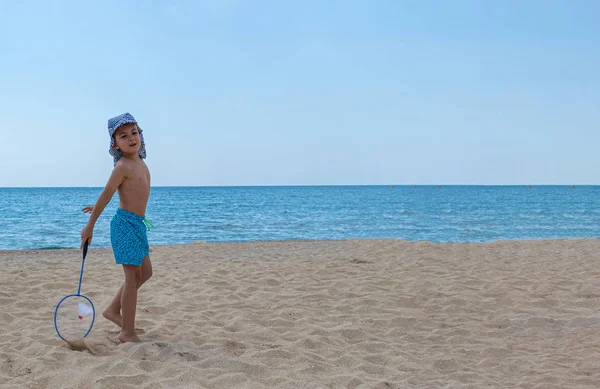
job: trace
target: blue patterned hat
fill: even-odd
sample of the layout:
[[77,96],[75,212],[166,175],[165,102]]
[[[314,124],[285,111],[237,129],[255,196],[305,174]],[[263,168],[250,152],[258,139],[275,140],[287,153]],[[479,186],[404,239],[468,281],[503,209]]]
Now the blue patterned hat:
[[[108,130],[111,141],[109,149],[109,153],[113,156],[114,162],[114,166],[122,156],[122,152],[114,147],[115,143],[113,136],[116,130],[121,126],[128,123],[133,123],[138,124],[134,117],[129,113],[124,113],[108,120]],[[138,152],[140,157],[144,159],[146,158],[146,154],[145,143],[141,128],[137,125],[138,129],[140,133],[141,144],[140,148]]]

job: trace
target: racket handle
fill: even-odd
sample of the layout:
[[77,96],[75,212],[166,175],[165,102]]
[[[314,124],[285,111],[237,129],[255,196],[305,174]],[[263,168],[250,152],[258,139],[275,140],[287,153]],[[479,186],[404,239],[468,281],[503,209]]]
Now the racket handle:
[[88,249],[88,240],[86,240],[83,247],[83,259],[85,259]]
[[83,256],[81,268],[79,284],[77,293],[78,297],[80,295],[82,279],[83,275],[85,259],[87,253],[88,247],[88,241],[87,239],[84,243],[83,252]]

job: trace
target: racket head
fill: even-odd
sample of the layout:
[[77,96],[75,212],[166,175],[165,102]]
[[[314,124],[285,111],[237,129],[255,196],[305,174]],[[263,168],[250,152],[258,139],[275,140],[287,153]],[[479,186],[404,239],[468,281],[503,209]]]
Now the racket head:
[[[89,303],[91,310],[91,321],[86,331],[85,327],[81,332],[85,332],[81,338],[85,338],[90,333],[95,321],[96,313],[94,305],[88,297],[80,294],[70,294],[62,298],[57,305],[54,312],[54,324],[56,333],[63,341],[68,342],[63,333],[61,333],[59,322],[60,317],[70,317],[70,322],[76,322],[77,314],[77,309],[79,302],[83,301]],[[72,305],[68,303],[72,303],[73,308],[69,307],[69,311],[73,311],[72,312],[60,314],[61,306]],[[64,327],[62,332],[65,332]]]

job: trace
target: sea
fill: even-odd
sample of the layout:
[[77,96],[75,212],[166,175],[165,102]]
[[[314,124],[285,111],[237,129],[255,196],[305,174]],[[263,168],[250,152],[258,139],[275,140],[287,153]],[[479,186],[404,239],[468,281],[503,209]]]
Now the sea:
[[[150,245],[184,244],[196,241],[229,242],[286,240],[327,240],[392,238],[413,241],[452,242],[487,242],[499,240],[530,240],[564,238],[596,238],[600,236],[600,186],[417,186],[388,185],[384,186],[298,186],[256,187],[152,187],[146,217],[154,226],[148,234]],[[0,188],[0,250],[79,248],[80,233],[89,218],[81,208],[94,204],[103,188]],[[120,201],[116,193],[96,224],[91,247],[110,247],[109,225]]]

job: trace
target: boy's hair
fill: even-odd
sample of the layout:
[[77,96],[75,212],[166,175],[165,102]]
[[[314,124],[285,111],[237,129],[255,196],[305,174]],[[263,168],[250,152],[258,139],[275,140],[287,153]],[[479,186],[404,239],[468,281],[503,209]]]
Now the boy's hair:
[[[118,128],[117,128],[112,135],[113,142],[114,140],[115,142],[116,144],[116,130],[118,130]],[[143,131],[142,130],[136,122],[136,127],[138,131],[138,132],[140,135]]]

